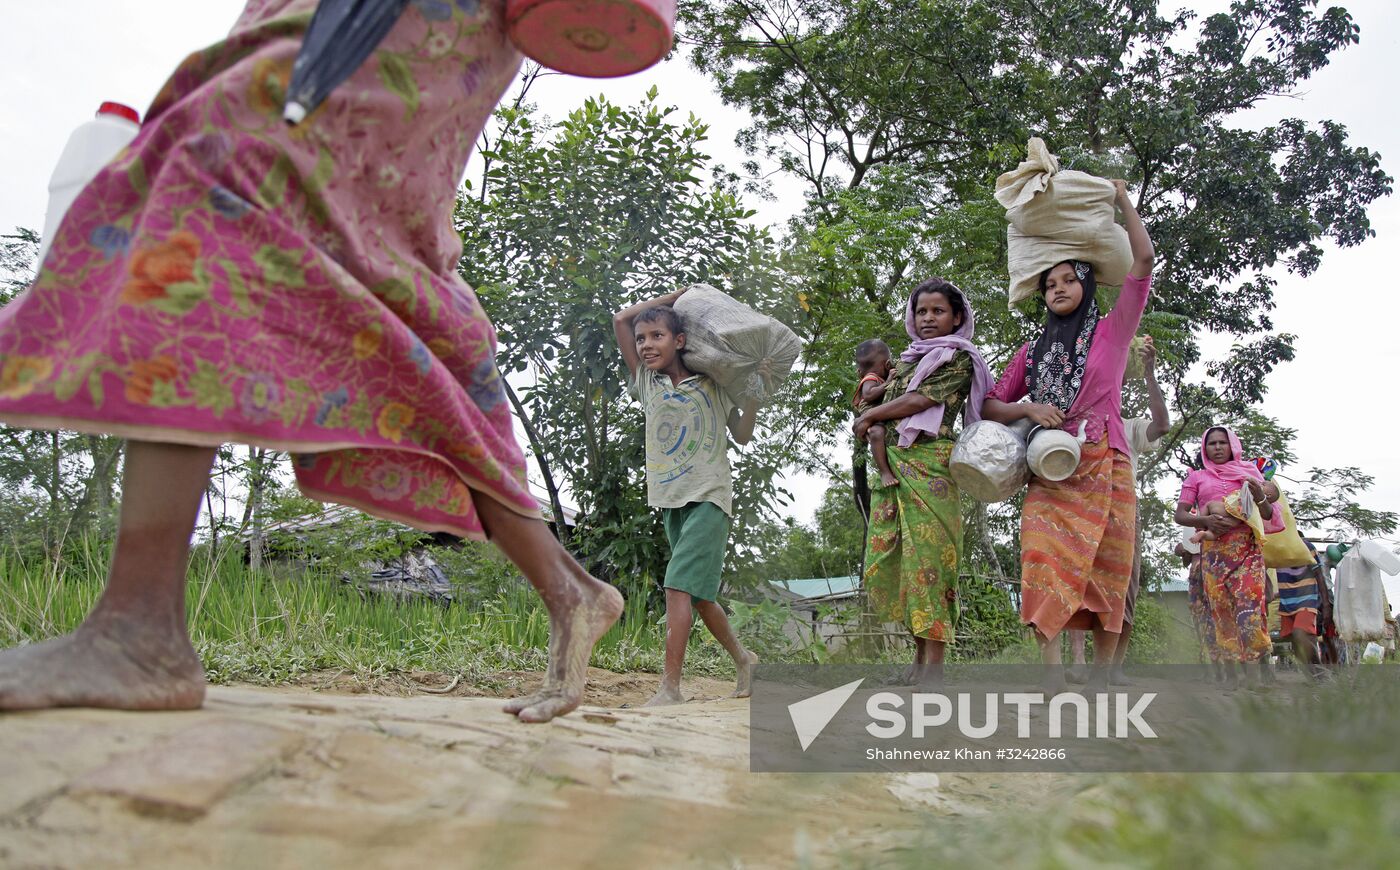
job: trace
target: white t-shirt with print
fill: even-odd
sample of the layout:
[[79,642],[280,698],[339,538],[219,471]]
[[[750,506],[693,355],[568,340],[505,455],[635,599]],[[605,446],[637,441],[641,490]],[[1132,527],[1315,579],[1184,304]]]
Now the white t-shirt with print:
[[668,375],[652,371],[639,364],[630,387],[631,394],[641,402],[644,409],[648,504],[653,507],[668,508],[682,507],[691,502],[711,502],[732,516],[732,476],[727,454],[728,438],[727,423],[734,404],[710,377],[698,373],[674,385]]

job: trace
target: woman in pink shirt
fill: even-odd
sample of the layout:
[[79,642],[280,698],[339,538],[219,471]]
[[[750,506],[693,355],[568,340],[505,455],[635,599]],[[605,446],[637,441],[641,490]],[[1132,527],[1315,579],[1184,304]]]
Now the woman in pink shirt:
[[[1273,649],[1266,627],[1267,577],[1261,548],[1252,530],[1243,521],[1244,499],[1251,499],[1263,519],[1265,532],[1282,529],[1283,521],[1263,492],[1264,479],[1255,463],[1244,460],[1240,439],[1227,427],[1215,426],[1207,430],[1202,440],[1201,468],[1194,470],[1184,480],[1175,516],[1176,523],[1212,533],[1212,537],[1201,542],[1202,607],[1213,630],[1206,635],[1212,660],[1225,662],[1227,687],[1233,689],[1239,685],[1234,662],[1260,661],[1260,676],[1270,680],[1267,658]],[[1207,514],[1205,505],[1223,502],[1229,515]],[[1238,493],[1238,500],[1229,497]]]
[[1035,630],[1045,664],[1056,666],[1047,674],[1046,691],[1055,692],[1065,689],[1058,636],[1066,628],[1094,630],[1094,665],[1088,687],[1107,690],[1108,670],[1121,629],[1133,558],[1136,501],[1127,440],[1121,417],[1121,390],[1130,343],[1138,327],[1150,288],[1154,248],[1122,180],[1113,182],[1131,244],[1133,264],[1114,309],[1100,318],[1092,265],[1074,260],[1058,264],[1041,276],[1040,286],[1047,309],[1046,323],[1038,339],[1021,347],[984,403],[983,417],[1006,424],[1027,417],[1041,426],[1086,434],[1079,465],[1071,477],[1056,483],[1033,477],[1023,506],[1021,526],[1022,568],[1021,619]]

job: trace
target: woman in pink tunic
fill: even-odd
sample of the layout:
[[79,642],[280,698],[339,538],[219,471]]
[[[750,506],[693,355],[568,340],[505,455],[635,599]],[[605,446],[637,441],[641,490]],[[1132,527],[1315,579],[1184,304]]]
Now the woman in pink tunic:
[[[1201,545],[1201,604],[1212,630],[1207,634],[1212,660],[1224,663],[1227,688],[1237,688],[1239,679],[1235,664],[1258,660],[1260,678],[1272,679],[1269,663],[1273,647],[1267,629],[1267,576],[1261,545],[1244,521],[1250,500],[1259,512],[1266,533],[1283,529],[1282,515],[1264,494],[1264,477],[1253,462],[1245,459],[1239,437],[1226,426],[1211,426],[1203,435],[1199,468],[1191,471],[1183,482],[1175,516],[1176,523],[1212,533]],[[1218,502],[1228,505],[1225,514],[1207,515],[1205,505]]]
[[525,720],[543,721],[577,706],[591,646],[621,610],[618,592],[588,576],[553,540],[531,495],[494,355],[495,334],[472,290],[456,274],[461,245],[450,221],[457,188],[473,144],[521,61],[502,31],[503,0],[414,0],[374,53],[301,124],[290,128],[281,118],[290,71],[317,0],[250,0],[227,40],[188,57],[156,97],[140,135],[76,199],[55,236],[35,284],[0,313],[0,419],[12,425],[117,434],[129,438],[121,522],[107,590],[88,620],[72,636],[0,654],[0,710],[67,705],[163,708],[198,706],[205,682],[184,627],[183,590],[188,544],[216,446],[232,441],[292,452],[297,481],[304,493],[426,529],[495,540],[540,591],[551,614],[551,665],[542,692],[507,706]]
[[[1065,628],[1094,630],[1094,664],[1089,687],[1107,689],[1108,671],[1121,629],[1135,546],[1136,496],[1121,412],[1121,388],[1131,342],[1147,303],[1155,250],[1122,181],[1117,181],[1117,203],[1125,219],[1134,262],[1112,312],[1099,318],[1091,265],[1074,261],[1057,264],[1040,278],[1048,315],[1040,337],[1020,349],[983,405],[983,417],[1006,424],[1027,417],[1042,426],[1086,434],[1079,465],[1070,477],[1057,483],[1033,476],[1023,505],[1021,527],[1022,569],[1021,619],[1035,630],[1045,664],[1057,667],[1047,673],[1047,691],[1064,689],[1058,635]],[[1017,401],[1030,394],[1031,403]]]

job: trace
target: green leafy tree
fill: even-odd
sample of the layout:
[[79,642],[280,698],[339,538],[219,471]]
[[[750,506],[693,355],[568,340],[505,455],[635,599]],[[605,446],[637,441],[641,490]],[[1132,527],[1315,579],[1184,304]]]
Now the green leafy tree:
[[730,589],[748,591],[767,581],[854,576],[860,574],[864,543],[864,526],[854,504],[849,497],[849,482],[837,478],[826,489],[810,523],[798,523],[792,517],[769,518],[759,523],[742,547],[731,550],[726,573]]
[[[1344,126],[1288,119],[1257,129],[1244,129],[1236,116],[1275,95],[1292,93],[1361,35],[1347,11],[1305,0],[1239,0],[1217,15],[1163,11],[1155,0],[968,0],[964,2],[695,0],[681,5],[694,65],[714,79],[724,100],[751,112],[755,121],[739,138],[756,162],[766,159],[807,185],[807,207],[789,226],[793,251],[803,259],[810,340],[804,362],[819,387],[809,401],[832,400],[824,431],[838,438],[850,419],[837,385],[849,384],[853,343],[877,335],[902,341],[901,305],[913,282],[938,273],[962,285],[979,313],[978,339],[995,369],[1036,332],[1040,312],[1005,308],[1005,220],[991,193],[996,175],[1016,165],[1029,135],[1043,136],[1065,166],[1132,181],[1158,251],[1154,296],[1142,328],[1155,336],[1178,422],[1169,440],[1167,461],[1146,464],[1140,479],[1145,486],[1183,472],[1190,446],[1212,420],[1240,425],[1252,450],[1290,457],[1292,433],[1258,411],[1271,370],[1293,358],[1293,336],[1275,333],[1270,319],[1277,268],[1308,276],[1320,263],[1323,242],[1352,246],[1373,235],[1366,209],[1392,187],[1376,153],[1350,142]],[[1308,476],[1302,514],[1357,529],[1384,530],[1394,517],[1357,506],[1358,488],[1335,485],[1354,476],[1319,469]],[[1230,334],[1237,342],[1226,358],[1206,362],[1213,383],[1187,381],[1205,332]],[[971,533],[1015,537],[1012,505],[970,509]],[[970,552],[993,567],[1000,543],[971,541]],[[864,480],[863,450],[856,448],[853,480],[859,498]],[[1147,502],[1157,526],[1165,529],[1164,506]],[[1130,386],[1128,408],[1140,408],[1141,398]]]
[[[499,331],[499,366],[512,382],[510,398],[523,423],[534,458],[558,507],[558,492],[569,489],[582,513],[575,546],[598,571],[630,578],[654,577],[665,556],[658,519],[645,503],[642,414],[625,390],[626,376],[613,334],[612,314],[630,303],[697,281],[712,283],[763,310],[778,310],[781,293],[772,244],[726,181],[705,179],[710,161],[702,148],[707,128],[693,117],[682,120],[658,102],[654,89],[641,104],[625,107],[594,98],[556,124],[543,121],[523,99],[497,113],[499,129],[483,150],[485,173],[458,199],[457,222],[464,241],[461,273],[474,287]],[[774,483],[787,444],[782,431],[764,430],[736,459],[735,528],[738,539],[780,495]]]
[[[56,431],[35,431],[0,425],[0,526],[11,544],[25,550],[53,551],[65,541],[91,532],[109,538],[114,528],[114,508],[122,449],[121,439]],[[39,242],[38,234],[28,228],[16,228],[15,233],[0,236],[0,305],[18,296],[34,279]]]

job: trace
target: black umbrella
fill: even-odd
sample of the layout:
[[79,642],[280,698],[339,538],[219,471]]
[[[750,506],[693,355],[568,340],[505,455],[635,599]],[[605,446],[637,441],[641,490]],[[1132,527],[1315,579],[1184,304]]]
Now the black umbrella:
[[297,124],[314,111],[332,90],[357,70],[393,26],[408,4],[408,0],[320,0],[313,16],[294,65],[283,115],[289,123]]

